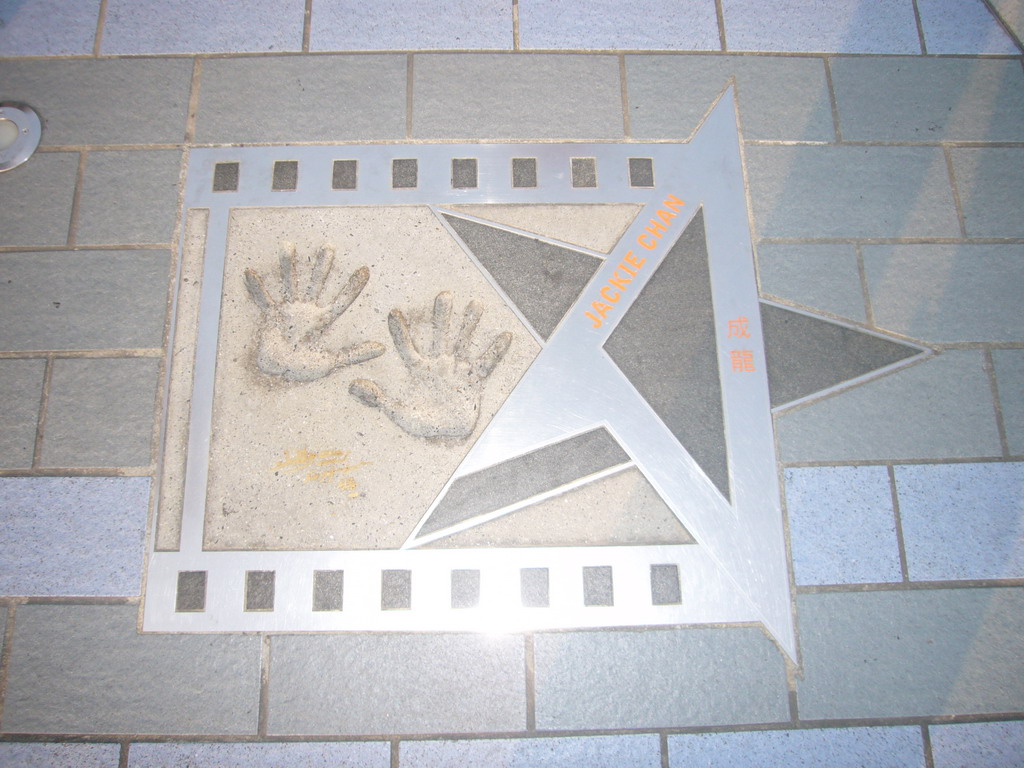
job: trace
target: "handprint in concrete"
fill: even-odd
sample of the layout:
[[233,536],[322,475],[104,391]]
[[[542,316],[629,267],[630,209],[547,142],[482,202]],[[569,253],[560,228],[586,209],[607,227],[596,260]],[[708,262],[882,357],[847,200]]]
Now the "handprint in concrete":
[[334,249],[327,244],[319,248],[313,258],[300,259],[293,244],[285,243],[279,255],[280,291],[269,290],[262,276],[252,268],[245,271],[245,282],[251,297],[262,312],[257,334],[256,362],[260,371],[271,376],[278,376],[290,381],[307,382],[323,378],[339,368],[362,362],[380,356],[386,350],[382,344],[368,341],[337,349],[325,343],[324,335],[357,298],[369,280],[369,269],[364,265],[351,274],[347,282],[332,298],[325,296],[334,264]]
[[461,326],[457,334],[453,334],[453,297],[449,291],[437,295],[430,318],[411,323],[399,309],[392,309],[387,322],[395,347],[408,372],[408,381],[398,394],[387,393],[378,383],[364,379],[355,380],[350,384],[349,392],[365,405],[379,409],[400,428],[411,435],[437,441],[458,442],[466,440],[473,432],[479,417],[482,392],[488,378],[509,350],[513,336],[508,332],[499,333],[481,354],[472,359],[470,351],[474,334],[484,310],[482,303],[475,300],[469,302],[462,314]]

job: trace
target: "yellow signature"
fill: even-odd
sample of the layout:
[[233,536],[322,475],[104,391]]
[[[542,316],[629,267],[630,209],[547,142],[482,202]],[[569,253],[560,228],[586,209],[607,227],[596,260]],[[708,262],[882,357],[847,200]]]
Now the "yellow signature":
[[359,497],[357,479],[351,474],[359,468],[373,463],[364,461],[353,463],[351,459],[351,452],[346,450],[329,450],[311,451],[306,448],[293,452],[285,450],[284,454],[285,458],[273,465],[270,471],[301,475],[304,482],[336,483],[336,487],[349,493],[349,498]]

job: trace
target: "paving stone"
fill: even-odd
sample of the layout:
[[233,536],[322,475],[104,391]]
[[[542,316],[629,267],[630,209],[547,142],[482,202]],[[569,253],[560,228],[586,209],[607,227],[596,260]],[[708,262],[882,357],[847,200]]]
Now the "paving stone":
[[867,320],[855,249],[849,244],[787,244],[761,242],[757,248],[757,264],[762,296],[779,298],[862,322]]
[[156,0],[108,0],[104,22],[102,54],[182,53],[297,51],[302,47],[305,0],[222,0],[216,3],[209,3],[202,0],[180,0],[174,4]]
[[956,148],[951,150],[954,172],[960,195],[967,235],[973,237],[1024,237],[1024,218],[1020,214],[1018,202],[1024,194],[1024,148]]
[[273,638],[268,729],[272,734],[372,734],[491,732],[524,730],[526,707],[523,637],[514,635],[380,634],[376,635],[284,636]]
[[644,632],[598,631],[594,632],[538,633],[535,638],[536,723],[540,730],[666,727],[769,722],[789,719],[783,656],[760,630],[749,628],[726,629],[652,629]]
[[[87,55],[92,53],[98,20],[100,0],[86,0],[71,4],[58,0],[37,0],[28,4],[21,0],[0,0],[0,56],[40,56]],[[61,19],[59,24],[49,23],[56,18]]]
[[632,768],[661,768],[661,752],[658,736],[654,734],[631,735],[492,740],[488,739],[460,741],[404,741],[400,744],[399,765],[405,768],[450,768],[456,766],[500,766],[504,768],[552,768],[564,766],[586,766],[590,768],[617,768],[628,765]]
[[1024,40],[1024,0],[989,0],[990,4],[995,10],[999,16],[1016,37],[1018,42]]
[[942,465],[899,466],[894,469],[910,580],[936,580],[1024,578],[1024,463],[971,463]]
[[1024,455],[1024,350],[993,350],[993,357],[1003,421],[1011,455]]
[[512,9],[509,4],[495,0],[458,0],[454,2],[439,0],[390,0],[368,4],[355,4],[347,0],[318,0],[312,15],[310,50],[370,50],[511,49],[513,41]]
[[288,766],[292,768],[391,768],[390,744],[383,742],[310,742],[306,743],[143,743],[130,745],[128,768],[177,768],[182,765],[191,768],[251,768]]
[[669,765],[675,768],[698,765],[714,768],[753,768],[757,766],[791,766],[795,768],[826,765],[832,768],[858,768],[869,765],[875,768],[903,768],[907,766],[926,767],[920,728],[902,727],[846,728],[712,733],[672,735],[668,737]]
[[1024,141],[1024,73],[1018,61],[951,58],[892,57],[837,57],[830,60],[842,138],[849,141]]
[[39,153],[27,163],[0,176],[0,197],[11,202],[0,207],[0,245],[11,246],[63,245],[67,242],[79,157],[77,153]]
[[720,50],[719,32],[714,2],[705,1],[681,4],[666,0],[634,0],[624,3],[613,0],[597,0],[581,5],[568,5],[552,0],[519,0],[519,26],[520,46],[525,49],[627,50],[644,49],[671,50]]
[[722,0],[727,50],[870,53],[921,53],[912,3],[907,0],[877,0],[868,7],[858,0],[834,0],[828,3],[808,3],[801,0],[781,0],[771,5],[755,0]]
[[798,705],[802,719],[934,716],[938,715],[1020,711],[1024,705],[1024,669],[1019,662],[1024,649],[1024,588],[911,590],[806,594],[797,596],[804,678],[798,682]]
[[827,584],[897,582],[902,579],[888,472],[884,466],[826,467],[792,468],[786,470],[786,495],[795,580],[797,584]]
[[1024,751],[1024,721],[988,722],[929,725],[934,768],[1002,768],[1006,766],[1020,765]]
[[0,743],[0,765],[21,768],[118,768],[120,756],[120,745],[115,743]]
[[139,595],[150,490],[150,478],[125,478],[21,477],[0,479],[0,548],[6,554],[0,564],[0,594],[22,596],[109,596]]
[[5,700],[3,730],[9,733],[111,734],[152,734],[256,735],[260,674],[260,638],[253,635],[140,635],[136,628],[138,605],[24,605],[18,607]]
[[176,150],[158,151],[129,151],[90,152],[87,158],[75,240],[80,244],[102,244],[169,243],[173,238],[177,210],[181,152]]
[[0,361],[0,432],[0,468],[27,468],[32,464],[45,369],[45,359],[10,359]]
[[4,61],[4,77],[0,87],[0,101],[11,100],[28,103],[37,110],[43,121],[42,146],[97,144],[102,145],[180,143],[184,138],[193,65],[191,59],[158,59],[100,59],[21,61]]
[[504,138],[619,139],[623,138],[623,119],[617,57],[600,55],[540,54],[527,56],[495,54],[425,54],[416,56],[414,64],[413,133],[414,138],[493,139]]
[[747,146],[746,153],[749,182],[758,236],[772,238],[959,237],[960,233],[946,163],[941,149],[937,147],[823,146]]
[[155,398],[159,361],[151,358],[112,358],[108,359],[59,359],[54,361],[43,444],[41,464],[50,467],[95,467],[148,466],[151,461],[151,440],[154,424]]
[[776,420],[782,461],[835,461],[975,457],[993,457],[1002,455],[987,375],[984,370],[981,352],[973,350],[954,350],[833,396],[781,415]]
[[1018,55],[1019,51],[1013,41],[986,6],[983,0],[918,0],[917,5],[928,54],[995,54]]
[[162,345],[166,309],[169,252],[156,250],[132,251],[119,250],[0,254],[0,350],[47,350],[125,348],[156,348]]
[[202,84],[196,131],[197,142],[273,142],[338,141],[362,139],[400,139],[406,136],[406,56],[397,54],[376,55],[275,57],[271,58],[210,59],[203,62]]
[[878,327],[929,342],[1006,341],[1024,341],[1024,319],[1019,314],[1020,286],[1024,284],[1024,245],[979,245],[910,244],[906,245],[863,245],[864,265],[875,322]]
[[745,140],[834,141],[835,135],[824,65],[822,59],[787,57],[634,55],[626,57],[629,114],[632,137],[639,139],[688,139],[731,78],[735,76],[741,124]]

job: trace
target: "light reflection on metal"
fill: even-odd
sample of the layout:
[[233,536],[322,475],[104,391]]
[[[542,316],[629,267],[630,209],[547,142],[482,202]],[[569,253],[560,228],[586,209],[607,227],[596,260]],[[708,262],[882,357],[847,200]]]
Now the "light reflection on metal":
[[8,171],[26,162],[36,150],[41,139],[42,126],[38,114],[28,105],[4,101],[0,106],[0,172]]

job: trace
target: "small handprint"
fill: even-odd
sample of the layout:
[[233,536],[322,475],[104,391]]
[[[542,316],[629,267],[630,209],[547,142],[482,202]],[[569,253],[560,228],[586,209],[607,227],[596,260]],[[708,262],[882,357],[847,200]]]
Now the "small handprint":
[[361,379],[352,381],[349,392],[365,405],[380,409],[398,426],[409,434],[433,440],[458,442],[468,438],[476,427],[484,384],[511,346],[512,334],[508,332],[498,334],[476,359],[470,359],[469,352],[473,335],[483,313],[483,304],[471,300],[463,313],[461,327],[454,339],[452,332],[452,293],[443,291],[435,299],[432,316],[420,349],[414,341],[414,334],[409,322],[400,310],[394,308],[387,319],[396,350],[406,366],[409,378],[408,387],[401,398],[386,393],[377,382]]
[[326,244],[318,250],[308,270],[302,264],[304,275],[300,276],[300,264],[294,244],[284,244],[279,256],[281,287],[279,297],[269,291],[261,275],[252,269],[245,270],[245,280],[250,296],[262,311],[257,336],[256,364],[263,373],[293,381],[307,382],[319,379],[339,368],[368,360],[383,354],[385,347],[378,342],[365,342],[341,349],[333,349],[324,343],[323,336],[361,293],[369,278],[369,270],[365,265],[354,272],[344,287],[330,300],[323,295],[333,268],[334,249]]

